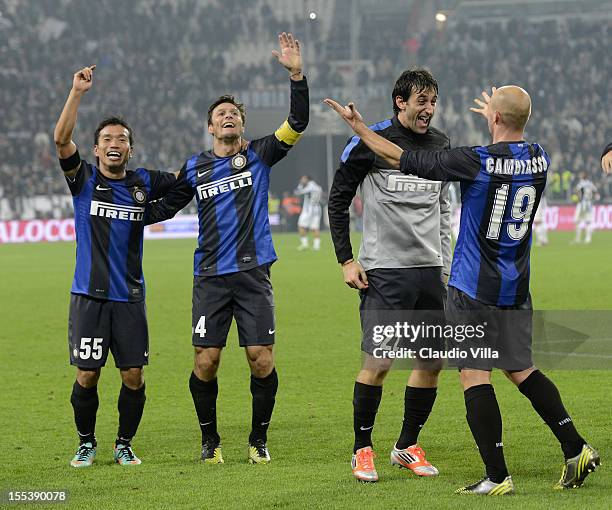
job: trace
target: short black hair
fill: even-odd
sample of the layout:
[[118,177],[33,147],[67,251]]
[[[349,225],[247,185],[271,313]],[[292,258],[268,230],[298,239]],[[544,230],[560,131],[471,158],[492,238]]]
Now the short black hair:
[[219,105],[224,103],[228,103],[232,104],[237,107],[240,113],[242,120],[244,125],[246,118],[246,112],[243,103],[238,102],[233,95],[222,95],[215,100],[208,108],[208,119],[207,121],[208,125],[212,125],[212,114],[214,109]]
[[400,95],[406,102],[412,93],[418,94],[426,90],[433,89],[438,95],[438,83],[430,72],[422,68],[415,68],[404,71],[395,82],[394,88],[392,94],[392,99],[393,109],[395,114],[399,114],[399,109],[396,103],[396,97]]
[[99,137],[100,133],[106,126],[113,125],[120,125],[127,129],[129,133],[129,141],[130,147],[134,147],[134,139],[132,130],[125,120],[120,117],[116,116],[112,116],[102,120],[96,129],[94,135],[94,145],[98,145]]

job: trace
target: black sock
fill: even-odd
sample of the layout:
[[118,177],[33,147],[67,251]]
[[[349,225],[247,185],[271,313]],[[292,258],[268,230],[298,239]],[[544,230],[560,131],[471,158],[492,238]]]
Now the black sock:
[[84,388],[75,380],[71,396],[71,403],[73,407],[76,427],[79,435],[80,444],[91,442],[95,447],[96,443],[95,434],[96,415],[99,403],[97,391],[97,385],[90,388]]
[[482,384],[471,387],[464,391],[467,421],[477,445],[482,459],[486,467],[487,476],[495,483],[501,483],[508,475],[503,453],[502,434],[502,422],[501,415],[492,384]]
[[218,442],[220,439],[217,429],[216,402],[218,393],[218,382],[216,377],[209,381],[203,381],[196,376],[192,371],[189,382],[189,385],[197,415],[202,435],[202,443],[209,439],[212,439]]
[[422,388],[407,386],[405,390],[404,407],[404,418],[400,436],[396,444],[396,448],[404,449],[417,443],[418,436],[421,429],[427,420],[430,414],[436,398],[437,388]]
[[258,378],[251,376],[250,388],[252,396],[252,429],[249,438],[249,442],[260,440],[267,441],[267,432],[275,403],[275,398],[278,386],[278,376],[274,367],[268,376],[262,378]]
[[380,401],[382,396],[382,386],[374,386],[361,383],[355,381],[353,402],[354,412],[354,427],[355,441],[353,450],[353,454],[359,449],[372,445],[371,435]]
[[565,409],[558,390],[554,383],[537,369],[529,375],[518,387],[519,391],[527,397],[536,411],[549,427],[560,443],[566,459],[578,455],[586,442],[578,433],[568,413]]
[[119,424],[116,443],[129,444],[132,439],[136,434],[143,412],[146,399],[145,390],[145,384],[137,390],[133,390],[122,384],[118,399]]

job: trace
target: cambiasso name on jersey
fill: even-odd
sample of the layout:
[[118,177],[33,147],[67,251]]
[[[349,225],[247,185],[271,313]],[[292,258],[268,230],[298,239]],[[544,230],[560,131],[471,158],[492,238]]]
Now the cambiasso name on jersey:
[[522,160],[488,157],[486,160],[486,172],[490,174],[509,175],[532,174],[547,172],[548,164],[546,160],[543,156],[538,156],[528,160]]
[[121,205],[96,201],[91,201],[90,215],[114,219],[133,221],[143,221],[145,207]]
[[201,200],[206,199],[244,187],[252,186],[252,174],[249,170],[241,173],[212,182],[203,184],[197,187],[197,191],[198,195]]
[[387,191],[398,192],[406,191],[411,192],[439,192],[441,188],[441,183],[437,181],[430,181],[413,176],[400,174],[389,174],[387,182]]

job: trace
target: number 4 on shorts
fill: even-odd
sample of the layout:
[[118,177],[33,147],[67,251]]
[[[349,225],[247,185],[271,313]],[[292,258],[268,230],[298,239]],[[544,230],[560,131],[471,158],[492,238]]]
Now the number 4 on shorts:
[[205,320],[205,316],[201,316],[194,330],[195,332],[199,334],[201,338],[205,337],[206,333]]

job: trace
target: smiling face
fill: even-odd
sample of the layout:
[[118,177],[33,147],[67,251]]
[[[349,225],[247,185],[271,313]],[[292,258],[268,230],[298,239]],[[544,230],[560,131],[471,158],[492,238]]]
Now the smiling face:
[[212,110],[208,126],[209,133],[216,139],[231,142],[240,138],[244,131],[244,125],[241,113],[237,106],[231,103],[223,103],[219,104]]
[[399,109],[398,118],[403,126],[419,134],[424,134],[428,129],[435,112],[437,100],[437,93],[432,87],[418,92],[412,92],[406,101],[400,96],[396,96],[396,104]]
[[94,153],[99,161],[99,165],[104,167],[114,173],[123,172],[132,153],[132,148],[130,144],[130,131],[125,127],[118,124],[112,124],[106,126],[101,129],[98,135],[97,143],[94,147]]

